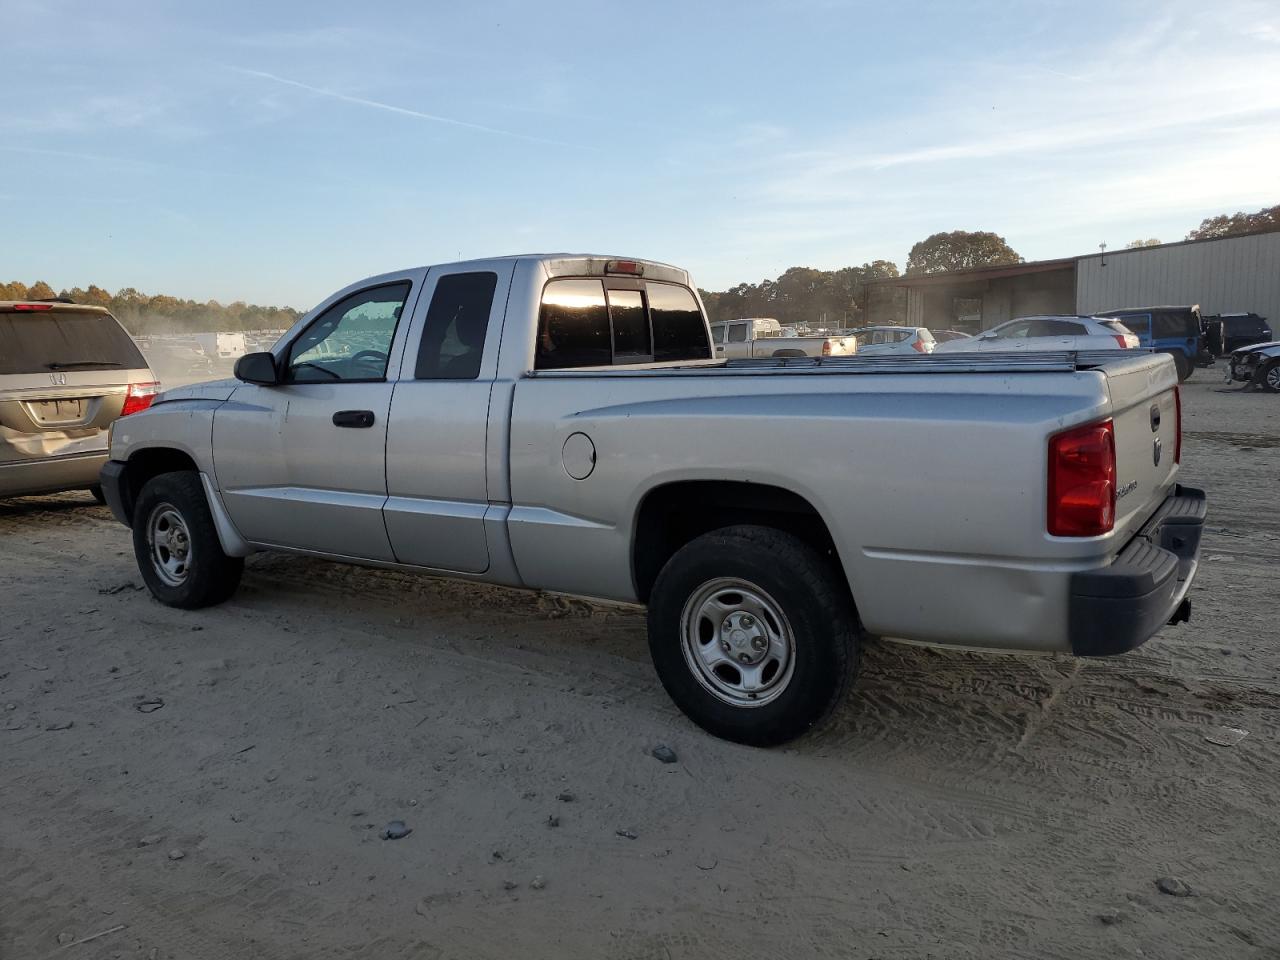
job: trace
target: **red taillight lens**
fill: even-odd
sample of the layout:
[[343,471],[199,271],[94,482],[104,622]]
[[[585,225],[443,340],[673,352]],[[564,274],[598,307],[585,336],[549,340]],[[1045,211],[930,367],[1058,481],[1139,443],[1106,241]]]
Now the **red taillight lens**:
[[13,305],[12,309],[19,312],[36,311],[46,311],[52,309],[52,304],[42,303],[18,303]]
[[1124,335],[1113,335],[1113,338],[1117,343],[1120,348],[1125,349],[1129,348],[1128,338]]
[[1180,387],[1174,386],[1175,412],[1175,427],[1176,431],[1175,438],[1174,463],[1179,465],[1181,460],[1182,440],[1183,433],[1182,426],[1182,409],[1180,393]]
[[128,387],[120,416],[126,416],[147,409],[160,391],[160,384],[156,382],[147,382],[145,383],[131,383]]
[[821,352],[823,356],[828,356],[832,355],[832,344],[830,340],[827,340],[823,343]]
[[1053,437],[1049,441],[1047,529],[1050,535],[1082,537],[1102,535],[1111,531],[1115,520],[1116,485],[1116,463],[1113,422],[1109,420],[1069,430]]
[[921,339],[917,337],[912,343],[912,346],[915,351],[921,353],[927,353],[927,348],[925,342]]

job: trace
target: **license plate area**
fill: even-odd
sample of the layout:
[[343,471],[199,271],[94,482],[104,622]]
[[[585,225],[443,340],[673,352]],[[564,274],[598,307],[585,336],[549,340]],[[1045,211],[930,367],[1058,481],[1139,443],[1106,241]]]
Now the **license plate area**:
[[62,426],[83,422],[86,414],[86,401],[82,399],[58,399],[25,403],[28,414],[35,423],[41,426]]

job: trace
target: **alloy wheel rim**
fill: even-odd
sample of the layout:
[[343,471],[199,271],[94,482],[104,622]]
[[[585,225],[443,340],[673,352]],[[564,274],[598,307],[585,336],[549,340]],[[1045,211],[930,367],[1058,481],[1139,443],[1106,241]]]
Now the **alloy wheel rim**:
[[796,656],[794,632],[780,605],[760,586],[739,578],[717,578],[704,583],[693,592],[684,606],[681,618],[681,644],[687,666],[702,686],[721,701],[737,707],[758,707],[772,702],[786,690],[793,676]]
[[152,566],[158,577],[169,586],[181,586],[187,579],[190,571],[191,551],[191,538],[186,522],[179,511],[170,504],[164,503],[156,506],[151,512],[147,525],[147,540]]

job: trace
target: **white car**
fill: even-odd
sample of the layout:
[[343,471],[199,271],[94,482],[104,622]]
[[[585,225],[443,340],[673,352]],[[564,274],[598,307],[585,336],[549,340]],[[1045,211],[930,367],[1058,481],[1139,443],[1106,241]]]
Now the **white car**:
[[1022,349],[1039,351],[1137,349],[1140,345],[1139,338],[1119,321],[1081,316],[1033,316],[1014,319],[971,338],[954,340],[937,344],[934,352],[1005,351]]
[[935,348],[935,338],[928,329],[920,327],[906,327],[885,325],[862,328],[851,331],[851,335],[856,338],[858,356],[875,356],[891,354],[931,354]]

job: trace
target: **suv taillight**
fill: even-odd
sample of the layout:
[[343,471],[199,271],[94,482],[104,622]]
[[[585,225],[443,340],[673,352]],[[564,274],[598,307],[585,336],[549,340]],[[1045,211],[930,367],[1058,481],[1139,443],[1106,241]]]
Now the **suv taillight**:
[[146,382],[144,383],[131,383],[128,387],[120,416],[126,416],[147,409],[160,391],[160,384],[156,382]]
[[1065,431],[1050,438],[1048,456],[1048,495],[1047,528],[1049,534],[1055,536],[1085,537],[1102,535],[1111,531],[1115,520],[1116,486],[1116,462],[1113,421],[1108,420]]
[[927,352],[927,345],[918,335],[912,342],[912,347],[915,351],[923,354]]
[[1174,463],[1180,465],[1182,445],[1182,409],[1180,393],[1180,389],[1176,384],[1174,388],[1175,410],[1175,427],[1176,431],[1175,438]]

